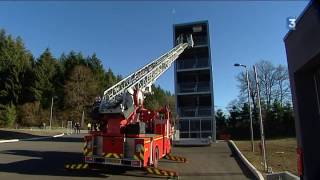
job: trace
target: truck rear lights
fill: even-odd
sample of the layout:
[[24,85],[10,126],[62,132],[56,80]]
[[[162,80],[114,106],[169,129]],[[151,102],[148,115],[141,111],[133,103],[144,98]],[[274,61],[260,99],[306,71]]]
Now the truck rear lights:
[[90,162],[94,160],[92,159],[94,158],[86,156],[85,159],[86,162]]

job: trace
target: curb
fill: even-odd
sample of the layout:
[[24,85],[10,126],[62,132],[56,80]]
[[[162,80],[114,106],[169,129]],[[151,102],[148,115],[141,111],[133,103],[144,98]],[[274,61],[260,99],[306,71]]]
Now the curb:
[[280,172],[269,174],[267,174],[267,180],[277,180],[281,179],[290,180],[300,180],[300,177],[297,176],[287,171],[282,171],[284,172]]
[[27,141],[36,140],[45,139],[52,138],[61,137],[65,135],[63,132],[62,134],[54,135],[54,136],[38,137],[34,138],[20,139],[16,139],[4,140],[0,140],[0,143],[8,143],[12,142]]
[[258,180],[264,180],[264,178],[262,174],[250,163],[240,151],[233,141],[232,140],[228,140],[228,143],[233,147],[237,154],[240,158],[242,161],[252,173]]

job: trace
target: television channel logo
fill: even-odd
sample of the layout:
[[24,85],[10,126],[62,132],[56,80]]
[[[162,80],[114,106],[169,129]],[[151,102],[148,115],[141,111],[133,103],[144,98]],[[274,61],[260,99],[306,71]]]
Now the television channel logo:
[[296,17],[288,17],[287,20],[287,26],[289,30],[295,30],[296,28]]

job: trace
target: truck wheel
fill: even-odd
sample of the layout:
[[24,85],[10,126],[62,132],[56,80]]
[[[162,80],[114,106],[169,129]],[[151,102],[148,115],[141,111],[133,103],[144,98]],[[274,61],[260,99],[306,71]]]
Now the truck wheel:
[[157,168],[158,167],[159,155],[159,151],[157,146],[154,151],[154,156],[153,167]]

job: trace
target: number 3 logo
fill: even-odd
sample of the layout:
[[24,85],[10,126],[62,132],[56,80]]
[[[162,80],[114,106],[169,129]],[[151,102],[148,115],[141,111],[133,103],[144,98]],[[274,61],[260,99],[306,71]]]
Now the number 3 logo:
[[295,30],[296,24],[296,18],[294,17],[288,17],[287,20],[287,25],[290,30]]

